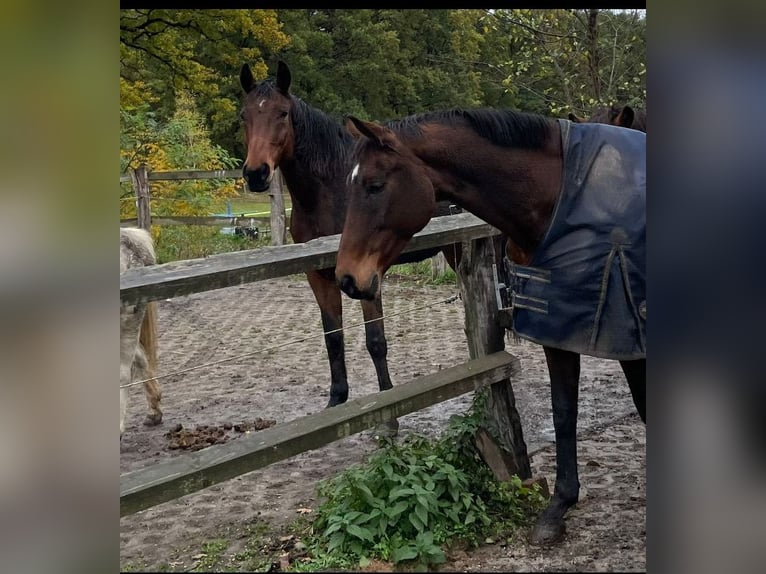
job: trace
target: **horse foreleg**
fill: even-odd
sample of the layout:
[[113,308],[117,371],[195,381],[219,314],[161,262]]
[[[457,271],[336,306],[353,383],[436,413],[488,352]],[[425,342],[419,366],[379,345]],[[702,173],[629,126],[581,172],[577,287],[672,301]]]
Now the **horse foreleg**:
[[366,346],[374,364],[379,382],[379,388],[381,391],[389,389],[393,386],[391,382],[387,364],[387,343],[384,331],[384,325],[382,319],[382,300],[379,296],[372,300],[362,300],[361,303],[365,324],[366,342]]
[[121,307],[120,316],[120,416],[119,426],[121,439],[125,429],[125,421],[127,412],[128,392],[127,388],[134,379],[135,369],[140,366],[137,362],[137,355],[139,355],[138,360],[146,360],[139,344],[139,337],[141,326],[145,312],[144,306],[140,304],[132,309]]
[[[149,426],[154,426],[159,425],[162,421],[162,413],[160,405],[162,395],[160,386],[156,379],[152,379],[144,382],[144,390],[149,410],[144,421],[144,425]],[[155,373],[151,373],[147,376],[151,376]]]
[[640,359],[638,360],[630,360],[620,361],[621,366],[626,377],[632,396],[635,405],[642,421],[646,423],[646,359]]
[[330,366],[331,376],[330,398],[327,407],[332,407],[347,401],[349,392],[344,351],[344,337],[342,329],[342,308],[341,293],[335,282],[334,273],[327,274],[320,271],[312,271],[307,273],[308,280],[321,311],[323,329],[326,334],[324,338]]
[[[362,300],[361,304],[365,323],[366,345],[374,364],[378,379],[380,392],[393,387],[390,378],[387,362],[387,343],[384,331],[382,304],[380,294],[373,300]],[[379,426],[376,434],[391,437],[395,436],[398,432],[399,425],[397,419],[393,418]]]
[[157,315],[156,301],[152,301],[147,306],[145,315],[141,327],[139,342],[146,356],[146,364],[143,378],[148,379],[143,386],[149,410],[143,424],[149,426],[155,426],[161,423],[163,414],[160,405],[162,395],[159,382],[153,378],[156,374],[157,364],[157,335],[156,331]]
[[580,369],[580,355],[569,351],[544,347],[551,383],[551,392],[556,444],[556,478],[554,494],[548,506],[540,516],[531,534],[530,541],[535,544],[555,543],[563,537],[565,530],[564,516],[568,509],[577,502],[579,494],[579,485],[577,465],[576,436],[578,390]]

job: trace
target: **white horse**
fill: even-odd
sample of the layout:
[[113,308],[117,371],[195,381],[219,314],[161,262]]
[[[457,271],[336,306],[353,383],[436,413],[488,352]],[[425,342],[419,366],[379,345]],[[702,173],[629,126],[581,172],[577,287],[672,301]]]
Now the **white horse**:
[[[128,393],[128,389],[125,385],[142,378],[148,380],[143,385],[149,409],[144,424],[151,426],[159,424],[162,420],[162,412],[160,408],[161,391],[158,382],[152,378],[155,374],[157,365],[156,310],[156,302],[142,303],[134,305],[120,304],[120,438],[124,432]],[[148,231],[140,228],[120,228],[120,274],[131,268],[156,264],[153,241]]]

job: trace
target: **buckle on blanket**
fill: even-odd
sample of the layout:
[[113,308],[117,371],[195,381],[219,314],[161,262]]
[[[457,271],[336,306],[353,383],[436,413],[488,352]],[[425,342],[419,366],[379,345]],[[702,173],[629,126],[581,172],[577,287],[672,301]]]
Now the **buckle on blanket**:
[[551,283],[551,273],[547,270],[519,265],[512,262],[508,257],[503,257],[504,267],[502,271],[503,276],[501,281],[496,264],[492,265],[497,307],[502,323],[508,322],[502,316],[512,314],[514,308],[521,308],[544,314],[548,314],[548,301],[539,298],[520,294],[519,280],[534,281],[544,283]]

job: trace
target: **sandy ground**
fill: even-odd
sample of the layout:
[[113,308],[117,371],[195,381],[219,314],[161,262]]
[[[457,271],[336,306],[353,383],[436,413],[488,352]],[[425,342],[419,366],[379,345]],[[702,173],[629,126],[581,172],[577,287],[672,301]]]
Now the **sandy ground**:
[[[319,310],[302,274],[162,301],[159,306],[160,373],[169,373],[230,357],[240,357],[228,362],[162,378],[164,423],[154,429],[142,426],[146,406],[140,387],[132,387],[120,459],[120,473],[181,455],[185,451],[171,448],[167,432],[180,423],[184,428],[241,423],[261,418],[284,422],[316,412],[325,407],[329,390],[329,368],[322,337],[275,348],[286,342],[321,333]],[[645,571],[645,494],[645,428],[635,412],[619,363],[583,356],[578,421],[578,458],[581,487],[580,503],[567,514],[568,537],[556,547],[539,549],[520,539],[508,544],[488,545],[471,552],[454,554],[441,570],[468,571]],[[377,447],[367,433],[361,433],[182,498],[120,519],[120,560],[122,569],[189,571],[205,542],[258,520],[277,530],[298,517],[298,509],[316,506],[315,484],[362,460]],[[425,286],[391,276],[384,285],[384,313],[394,315],[386,321],[389,367],[394,385],[468,360],[462,301],[440,302],[458,293],[455,285]],[[514,387],[534,473],[545,475],[552,488],[555,480],[555,454],[547,371],[541,346],[507,341],[507,350],[520,358],[523,370]],[[363,326],[346,330],[346,355],[351,399],[378,391],[375,371],[365,347]],[[452,414],[465,412],[473,398],[470,393],[400,419],[400,433],[439,434]],[[363,321],[359,304],[344,296],[344,319],[346,326]],[[226,555],[241,550],[242,541],[232,540]]]

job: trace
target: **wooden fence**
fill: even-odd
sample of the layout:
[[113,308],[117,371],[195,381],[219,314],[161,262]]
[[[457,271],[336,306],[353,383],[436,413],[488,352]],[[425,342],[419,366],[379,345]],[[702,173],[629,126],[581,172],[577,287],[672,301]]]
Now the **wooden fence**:
[[[504,351],[504,330],[499,324],[492,267],[496,260],[497,230],[468,212],[434,219],[409,242],[405,252],[460,242],[463,248],[458,274],[464,296],[466,331],[471,359],[460,365],[417,378],[388,390],[349,401],[344,404],[267,429],[222,445],[217,445],[122,475],[120,481],[120,512],[122,516],[180,497],[306,451],[317,448],[398,417],[471,391],[489,386],[489,423],[477,443],[486,461],[499,477],[515,474],[527,479],[531,473],[511,381],[519,371],[519,359]],[[334,266],[340,235],[334,235],[303,243],[216,255],[201,259],[174,262],[129,270],[121,276],[121,301],[131,303],[169,298]]]
[[[200,171],[196,170],[149,172],[144,163],[126,175],[120,176],[120,183],[132,182],[136,198],[137,218],[121,220],[121,225],[134,225],[148,230],[152,223],[163,225],[194,225],[241,226],[254,227],[254,221],[266,219],[243,215],[214,215],[202,217],[184,216],[156,217],[152,219],[150,208],[151,196],[150,181],[173,181],[219,179],[242,179],[242,170],[222,170]],[[269,230],[271,245],[283,245],[286,241],[286,224],[284,194],[285,186],[281,172],[276,170],[268,193],[270,198]]]

